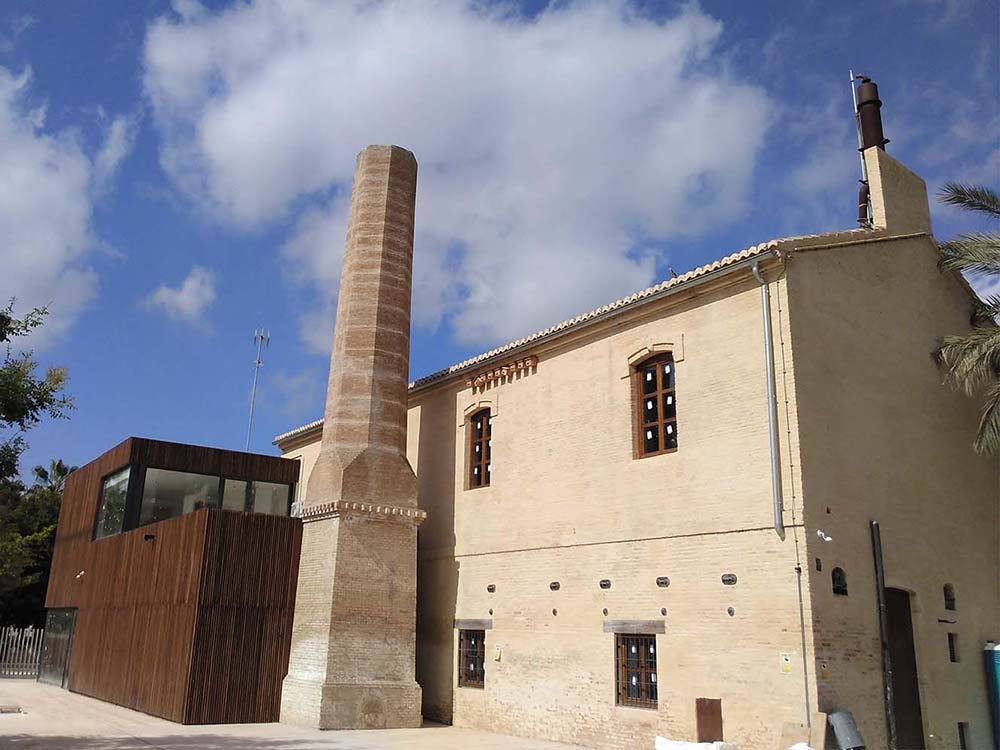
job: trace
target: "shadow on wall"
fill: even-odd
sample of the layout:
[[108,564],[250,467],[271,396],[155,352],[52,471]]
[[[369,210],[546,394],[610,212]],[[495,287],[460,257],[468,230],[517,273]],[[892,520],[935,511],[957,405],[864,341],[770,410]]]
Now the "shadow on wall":
[[425,719],[452,724],[454,632],[453,627],[458,585],[458,566],[454,558],[455,537],[456,427],[458,418],[454,393],[446,391],[421,405],[417,473],[419,506],[429,514],[418,530],[416,678],[422,689],[422,712]]

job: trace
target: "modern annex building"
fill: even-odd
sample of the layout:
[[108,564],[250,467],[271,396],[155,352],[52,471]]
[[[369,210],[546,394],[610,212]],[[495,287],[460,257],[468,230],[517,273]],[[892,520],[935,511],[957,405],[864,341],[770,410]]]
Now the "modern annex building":
[[[183,466],[212,478],[173,493],[174,518],[143,516],[149,463],[115,454],[92,470],[61,517],[48,603],[64,619],[104,601],[106,622],[114,622],[114,606],[134,606],[135,593],[110,603],[114,586],[72,600],[103,555],[139,555],[163,543],[161,571],[197,548],[187,588],[168,589],[169,607],[187,606],[171,703],[179,721],[207,720],[183,712],[208,693],[224,712],[248,700],[245,677],[256,668],[260,716],[319,728],[417,726],[423,718],[494,731],[614,748],[652,747],[654,737],[726,742],[770,750],[789,738],[805,739],[826,714],[849,710],[869,748],[988,748],[994,741],[982,653],[1000,635],[1000,510],[997,462],[971,451],[979,405],[946,387],[932,355],[940,336],[968,329],[973,294],[960,276],[939,271],[924,182],[885,152],[875,89],[862,88],[864,184],[860,229],[767,241],[407,385],[411,272],[417,167],[413,154],[395,146],[371,146],[358,155],[324,419],[279,435],[282,462]],[[256,664],[208,658],[198,634],[216,644],[257,632],[281,645]],[[124,465],[132,466],[121,533],[100,537],[102,508]],[[141,647],[125,654],[96,637],[73,643],[68,684],[74,690],[73,665],[144,657]],[[269,517],[281,502],[255,506],[258,481],[266,499],[294,487],[297,519]],[[111,682],[84,690],[118,702],[156,693],[158,681],[119,696]],[[271,523],[281,542],[245,541],[238,524]],[[247,563],[216,574],[222,544],[231,544]],[[266,579],[253,548],[262,544],[278,572]],[[152,572],[130,571],[126,591],[135,592]],[[224,616],[242,606],[244,626]],[[212,666],[210,690],[198,665]],[[157,622],[133,612],[133,623]]]

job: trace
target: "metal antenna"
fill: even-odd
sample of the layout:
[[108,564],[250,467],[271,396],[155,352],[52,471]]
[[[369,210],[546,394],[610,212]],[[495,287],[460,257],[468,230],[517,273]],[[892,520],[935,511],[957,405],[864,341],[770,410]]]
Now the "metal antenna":
[[852,69],[849,71],[850,77],[853,103],[854,107],[854,116],[856,127],[856,132],[861,169],[862,181],[867,182],[867,174],[863,151],[863,142],[858,111],[858,107],[856,83],[856,77]]
[[253,337],[256,347],[256,357],[254,361],[254,369],[253,382],[250,401],[249,417],[245,450],[249,453],[250,447],[256,394],[259,370],[263,363],[261,356],[262,348],[266,347],[269,343],[270,337],[269,332],[263,329],[255,329]]

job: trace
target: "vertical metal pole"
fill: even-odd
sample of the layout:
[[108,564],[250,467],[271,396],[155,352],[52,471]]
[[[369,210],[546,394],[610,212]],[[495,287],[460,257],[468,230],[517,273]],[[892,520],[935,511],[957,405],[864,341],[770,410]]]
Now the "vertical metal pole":
[[855,84],[855,74],[850,70],[850,75],[852,95],[852,99],[854,107],[853,115],[855,120],[857,141],[861,168],[862,181],[867,182],[867,177],[866,167],[862,149],[863,145],[860,123],[858,116],[858,111],[857,92]]
[[897,750],[897,739],[896,726],[893,702],[892,669],[891,657],[888,640],[888,615],[885,586],[884,567],[879,522],[873,519],[870,523],[872,544],[875,569],[881,645],[885,711],[887,727],[888,745],[889,750]]
[[269,342],[269,333],[261,329],[255,329],[254,335],[254,339],[256,343],[256,356],[254,362],[254,372],[250,403],[249,417],[245,449],[248,453],[250,449],[254,410],[259,370],[262,364],[261,355],[262,348]]
[[[863,140],[858,110],[857,90],[855,83],[855,75],[852,69],[849,71],[854,111],[853,115],[855,120],[856,132],[861,170],[861,182],[865,185],[869,184],[863,150]],[[869,226],[871,225],[872,219],[871,205],[869,200],[867,216]]]

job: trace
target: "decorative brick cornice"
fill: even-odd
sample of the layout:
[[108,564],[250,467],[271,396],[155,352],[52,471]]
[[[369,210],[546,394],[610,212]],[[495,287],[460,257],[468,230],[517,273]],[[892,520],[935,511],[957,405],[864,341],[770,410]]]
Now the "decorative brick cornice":
[[484,386],[492,382],[497,381],[528,372],[537,367],[538,361],[537,356],[531,355],[507,364],[495,367],[468,377],[466,381],[466,387],[477,387]]
[[426,511],[414,508],[354,502],[340,500],[303,507],[301,517],[303,524],[335,517],[348,516],[362,516],[374,520],[419,525],[427,516]]

